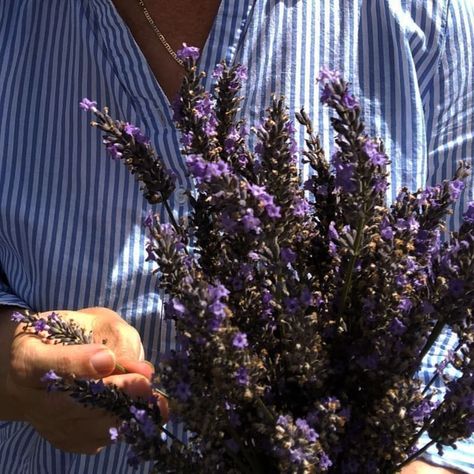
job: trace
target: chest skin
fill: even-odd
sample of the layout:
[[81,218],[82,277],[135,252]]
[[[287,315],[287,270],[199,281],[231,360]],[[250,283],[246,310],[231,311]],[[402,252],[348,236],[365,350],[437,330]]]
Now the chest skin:
[[[205,44],[220,5],[220,0],[203,0],[198,2],[190,0],[176,0],[172,2],[165,0],[154,1],[150,0],[144,4],[154,22],[174,51],[179,50],[184,42],[191,46],[197,46],[202,50]],[[140,48],[163,91],[170,101],[174,98],[178,91],[183,77],[183,70],[170,55],[153,31],[144,14],[143,9],[137,0],[112,0],[118,12],[129,28],[135,40]]]

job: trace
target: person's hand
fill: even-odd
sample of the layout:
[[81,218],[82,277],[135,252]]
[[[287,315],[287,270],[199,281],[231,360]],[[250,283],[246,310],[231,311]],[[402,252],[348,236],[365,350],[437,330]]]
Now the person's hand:
[[[45,438],[56,447],[65,451],[89,454],[93,454],[109,443],[109,428],[118,424],[116,419],[101,410],[83,407],[64,393],[47,392],[45,385],[40,379],[50,368],[63,377],[72,374],[80,378],[96,379],[103,378],[105,383],[113,383],[133,397],[148,397],[152,395],[149,381],[153,371],[152,365],[145,362],[143,348],[137,331],[120,318],[118,314],[106,308],[90,308],[78,311],[57,311],[65,320],[72,319],[87,330],[93,330],[94,344],[65,346],[57,344],[48,344],[35,335],[22,332],[21,326],[6,328],[4,321],[0,321],[2,356],[0,371],[0,419],[14,419],[28,422]],[[128,373],[118,370],[116,364],[120,364]],[[11,347],[7,357],[4,352],[7,347]],[[41,314],[46,317],[50,312]],[[9,318],[3,313],[2,318]]]
[[433,465],[423,461],[415,461],[404,467],[400,472],[400,474],[461,474],[461,471],[455,470],[450,469]]

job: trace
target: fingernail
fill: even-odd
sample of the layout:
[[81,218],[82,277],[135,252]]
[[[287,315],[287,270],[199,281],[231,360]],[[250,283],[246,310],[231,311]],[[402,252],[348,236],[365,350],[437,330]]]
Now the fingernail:
[[107,350],[101,350],[93,355],[90,360],[91,365],[98,374],[105,375],[112,373],[115,367],[115,359],[111,351]]

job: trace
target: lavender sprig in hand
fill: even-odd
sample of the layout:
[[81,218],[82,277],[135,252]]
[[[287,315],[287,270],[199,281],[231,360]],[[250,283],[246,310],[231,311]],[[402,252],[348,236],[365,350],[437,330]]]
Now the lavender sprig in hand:
[[53,312],[48,315],[45,319],[26,310],[24,313],[16,312],[12,313],[11,318],[12,321],[23,324],[23,331],[28,332],[32,332],[43,337],[47,340],[57,344],[69,345],[82,344],[89,344],[93,342],[92,337],[92,331],[88,332],[72,320],[66,321],[57,313]]

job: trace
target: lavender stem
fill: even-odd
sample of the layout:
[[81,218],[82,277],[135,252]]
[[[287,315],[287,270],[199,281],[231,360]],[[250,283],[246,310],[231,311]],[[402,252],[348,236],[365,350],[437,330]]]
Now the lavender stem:
[[346,271],[345,274],[343,291],[342,292],[341,304],[339,314],[339,319],[342,324],[343,322],[344,314],[346,306],[347,298],[351,287],[352,279],[353,272],[357,258],[359,255],[361,243],[362,243],[363,231],[365,224],[365,210],[364,210],[358,224],[356,237],[354,245],[354,251]]

